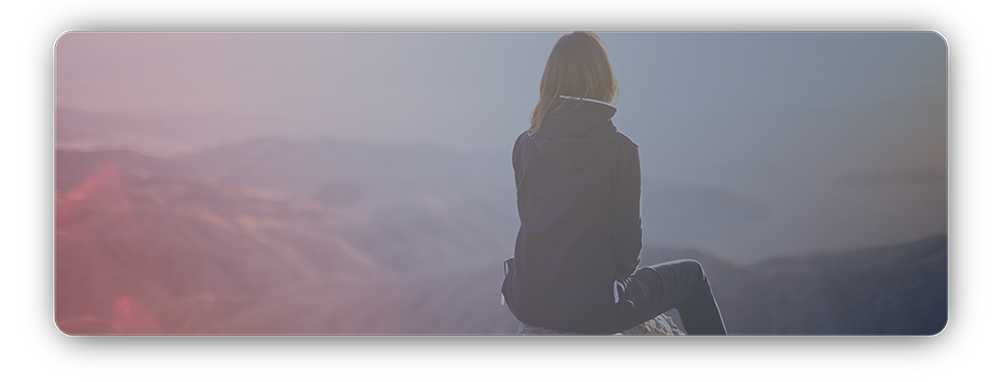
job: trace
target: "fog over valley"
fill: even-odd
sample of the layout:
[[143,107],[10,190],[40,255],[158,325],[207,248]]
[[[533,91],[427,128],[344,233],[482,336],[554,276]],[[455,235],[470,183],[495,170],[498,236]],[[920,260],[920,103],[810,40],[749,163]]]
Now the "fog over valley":
[[[510,182],[491,176],[496,161],[488,156],[423,147],[388,147],[332,141],[257,140],[164,159],[126,150],[56,151],[56,321],[64,331],[73,333],[366,334],[512,334],[518,323],[499,301],[500,261],[510,255],[518,224]],[[811,254],[743,266],[708,252],[647,243],[643,251],[644,264],[694,257],[705,265],[732,333],[933,333],[945,320],[946,238],[936,235],[918,242],[842,254]],[[665,230],[675,236],[722,235],[767,215],[764,208],[721,191],[664,187],[674,198],[664,198],[663,209],[675,215],[696,214],[702,218],[693,225],[681,219],[647,220],[647,231]],[[864,301],[830,301],[846,309],[831,317],[824,293],[849,280],[836,291],[858,290]],[[856,321],[851,312],[866,312],[868,318]],[[775,275],[802,273],[803,278]],[[872,308],[885,313],[871,318]]]

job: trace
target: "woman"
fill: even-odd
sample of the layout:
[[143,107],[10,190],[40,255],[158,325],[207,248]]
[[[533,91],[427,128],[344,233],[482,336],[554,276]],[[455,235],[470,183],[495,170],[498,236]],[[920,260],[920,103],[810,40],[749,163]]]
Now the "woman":
[[637,269],[641,247],[640,194],[640,170],[637,146],[617,130],[610,120],[617,110],[610,104],[617,98],[617,86],[606,54],[597,36],[588,32],[574,32],[562,36],[555,45],[545,66],[540,87],[540,98],[531,116],[529,129],[517,139],[513,153],[518,210],[521,223],[515,246],[515,256],[504,264],[506,273],[502,293],[511,311],[522,323],[579,333],[616,333],[637,325],[676,307],[688,334],[726,334],[725,328],[706,277],[697,261],[685,260]]

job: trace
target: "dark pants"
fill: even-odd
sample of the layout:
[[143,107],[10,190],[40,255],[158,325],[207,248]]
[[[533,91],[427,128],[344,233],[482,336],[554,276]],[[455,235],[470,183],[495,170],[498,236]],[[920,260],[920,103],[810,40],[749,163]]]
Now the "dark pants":
[[631,328],[676,307],[687,333],[694,335],[726,335],[726,330],[707,277],[702,268],[701,264],[693,260],[680,260],[641,268],[629,279],[624,280],[625,288],[620,304],[632,304],[621,317],[623,320],[622,327]]

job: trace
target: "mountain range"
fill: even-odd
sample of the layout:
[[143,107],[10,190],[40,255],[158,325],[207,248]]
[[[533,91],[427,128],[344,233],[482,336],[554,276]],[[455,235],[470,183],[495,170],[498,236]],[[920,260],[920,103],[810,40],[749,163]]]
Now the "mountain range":
[[[518,225],[509,158],[419,146],[390,146],[322,140],[296,140],[267,138],[166,157],[156,157],[125,149],[57,149],[55,156],[55,311],[58,328],[70,334],[513,334],[519,324],[500,302],[499,289],[502,279],[501,260],[509,256]],[[935,334],[947,321],[947,237],[940,235],[909,243],[837,253],[803,254],[738,265],[699,250],[646,245],[644,265],[688,257],[700,261],[707,271],[731,334]],[[745,202],[717,205],[716,221],[732,225],[729,215],[747,221],[766,215],[766,209]],[[736,200],[728,195],[681,194],[685,200]]]

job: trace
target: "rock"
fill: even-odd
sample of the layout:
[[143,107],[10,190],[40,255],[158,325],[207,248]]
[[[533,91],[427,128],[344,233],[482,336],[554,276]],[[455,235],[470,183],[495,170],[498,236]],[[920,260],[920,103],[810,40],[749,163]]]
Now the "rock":
[[[654,318],[641,324],[614,335],[664,335],[668,336],[679,335],[685,335],[673,321],[671,317],[664,314],[662,314]],[[515,335],[577,335],[579,334],[555,329],[533,326],[521,323]]]
[[648,321],[617,334],[618,335],[686,335],[673,321],[671,316],[662,314]]

